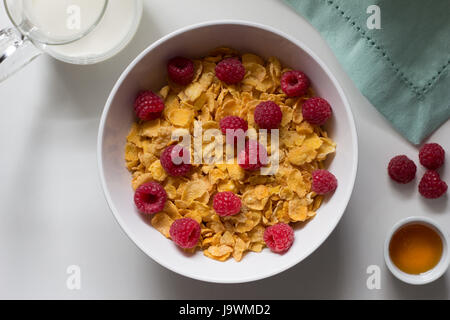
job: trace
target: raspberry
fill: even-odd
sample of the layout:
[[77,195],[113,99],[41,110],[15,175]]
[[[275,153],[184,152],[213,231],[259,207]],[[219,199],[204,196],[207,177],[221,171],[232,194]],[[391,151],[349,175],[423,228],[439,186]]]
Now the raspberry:
[[161,185],[157,183],[152,181],[141,185],[137,188],[135,192],[134,199],[135,204],[139,211],[145,214],[153,214],[162,211],[164,207],[165,203],[167,199],[167,195],[165,189]]
[[425,173],[420,182],[418,187],[420,194],[426,198],[431,199],[439,198],[446,192],[448,187],[446,183],[440,179],[439,173],[430,170]]
[[[223,134],[226,135],[226,139],[227,143],[231,144],[235,143],[236,144],[238,139],[245,139],[245,133],[248,129],[248,125],[245,120],[237,116],[228,116],[220,120],[220,127]],[[227,135],[227,129],[230,133],[231,130],[231,134]],[[240,128],[243,132],[238,131]]]
[[334,191],[337,187],[337,180],[335,176],[327,170],[319,169],[318,170],[314,170],[312,173],[312,190],[316,193],[320,195],[321,195]]
[[263,238],[266,244],[273,252],[278,253],[283,253],[287,251],[291,246],[294,240],[294,233],[292,227],[287,224],[283,223],[278,223],[278,224],[271,226],[266,229],[264,233]]
[[245,148],[239,153],[238,158],[238,163],[243,169],[251,171],[257,170],[264,166],[264,165],[268,164],[268,157],[266,148],[255,140],[251,140],[246,143]]
[[239,82],[244,78],[245,74],[245,69],[241,62],[236,58],[227,58],[218,63],[215,69],[215,73],[218,79],[228,84],[235,84]]
[[399,183],[405,184],[411,181],[415,178],[416,170],[416,164],[405,155],[398,155],[391,159],[388,165],[388,173],[391,178],[395,181]]
[[227,116],[220,120],[220,127],[223,134],[226,134],[226,129],[230,129],[234,130],[241,129],[245,132],[248,130],[248,126],[247,122],[243,119],[237,116]]
[[424,145],[420,150],[419,155],[419,159],[421,164],[428,169],[433,170],[438,169],[444,162],[445,156],[445,152],[443,148],[439,144],[435,143],[430,143]]
[[[188,150],[180,146],[176,145],[171,145],[165,149],[162,153],[160,157],[160,161],[162,166],[167,173],[172,176],[184,176],[189,172],[191,168],[189,152]],[[178,164],[176,162],[178,160],[182,162]]]
[[200,235],[201,229],[200,231],[200,226],[198,222],[191,218],[182,218],[174,221],[171,226],[169,232],[170,236],[175,243],[182,248],[192,248],[196,246],[198,242]]
[[134,104],[134,108],[135,112],[139,119],[146,121],[155,119],[160,117],[161,113],[164,108],[164,103],[162,99],[157,95],[151,91],[144,91],[139,93],[136,99]]
[[225,192],[220,192],[215,195],[213,199],[213,207],[216,212],[219,216],[230,216],[239,213],[241,206],[241,201],[239,197],[232,192],[227,191]]
[[289,97],[293,97],[300,96],[304,95],[307,91],[310,85],[310,81],[308,77],[304,73],[300,71],[289,71],[282,74],[281,79],[281,88],[284,93]]
[[170,59],[167,65],[167,70],[169,78],[175,83],[181,85],[186,85],[192,82],[194,75],[194,62],[189,59],[182,57],[176,57],[171,59]]
[[303,118],[311,124],[316,125],[323,125],[331,117],[332,111],[330,104],[324,99],[319,97],[314,97],[309,99],[303,104],[302,109]]
[[274,129],[278,128],[278,127],[281,122],[282,116],[282,112],[279,106],[275,102],[271,101],[265,101],[257,105],[254,112],[254,119],[261,129]]

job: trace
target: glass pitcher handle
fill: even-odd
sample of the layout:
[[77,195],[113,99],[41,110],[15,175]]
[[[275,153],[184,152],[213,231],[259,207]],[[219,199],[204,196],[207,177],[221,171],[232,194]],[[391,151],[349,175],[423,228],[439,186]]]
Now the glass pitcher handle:
[[0,82],[1,82],[30,62],[42,53],[30,40],[25,37],[18,31],[12,28],[9,28],[0,30]]

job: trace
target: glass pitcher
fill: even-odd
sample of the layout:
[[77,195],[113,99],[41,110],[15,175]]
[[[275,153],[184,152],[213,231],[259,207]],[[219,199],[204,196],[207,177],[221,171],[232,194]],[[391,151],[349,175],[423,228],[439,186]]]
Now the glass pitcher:
[[46,53],[59,60],[74,64],[93,64],[107,59],[118,53],[132,38],[139,24],[143,7],[142,0],[3,0],[5,10],[14,27],[4,29],[0,31],[0,81],[2,81],[41,54]]

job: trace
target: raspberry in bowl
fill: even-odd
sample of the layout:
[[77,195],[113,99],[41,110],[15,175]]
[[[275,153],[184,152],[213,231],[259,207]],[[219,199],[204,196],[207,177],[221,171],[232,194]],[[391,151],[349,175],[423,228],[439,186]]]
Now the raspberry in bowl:
[[[334,229],[344,211],[352,192],[357,166],[357,154],[356,133],[350,108],[341,88],[331,73],[315,54],[294,39],[272,28],[245,22],[210,22],[178,31],[157,42],[142,52],[122,74],[111,93],[103,114],[99,132],[99,166],[102,183],[108,202],[116,219],[127,234],[146,254],[165,267],[185,276],[206,281],[224,283],[239,283],[265,278],[281,272],[300,262],[317,249]],[[167,187],[166,183],[172,178],[157,160],[166,146],[166,138],[172,133],[159,128],[166,123],[161,118],[145,121],[145,126],[136,128],[135,133],[129,131],[137,120],[133,109],[126,108],[140,90],[151,90],[166,102],[161,117],[169,117],[181,125],[191,125],[192,114],[184,105],[178,105],[169,99],[170,92],[163,89],[167,72],[167,62],[175,55],[188,56],[194,60],[206,56],[214,49],[225,44],[247,55],[225,54],[220,61],[239,56],[241,64],[250,66],[241,80],[237,83],[229,84],[216,78],[214,65],[204,65],[207,75],[202,81],[212,81],[222,88],[231,88],[252,85],[251,70],[258,70],[250,63],[257,63],[259,58],[269,62],[271,57],[277,58],[293,70],[300,70],[308,76],[311,83],[307,93],[326,99],[332,108],[332,121],[327,121],[321,128],[328,133],[328,138],[321,136],[317,138],[305,134],[306,145],[330,144],[327,138],[337,143],[337,152],[332,160],[324,162],[325,167],[338,179],[338,188],[317,199],[327,198],[314,215],[300,229],[297,224],[292,225],[294,240],[285,253],[275,253],[261,245],[255,245],[245,252],[238,263],[232,255],[224,263],[210,258],[208,254],[227,255],[229,249],[219,246],[215,252],[183,249],[171,239],[170,228],[160,231],[155,227],[166,226],[166,221],[176,221],[186,217],[198,221],[202,218],[193,213],[188,214],[177,200],[178,208],[168,204],[177,196],[177,187],[166,189],[168,200],[164,209],[151,215],[152,225],[144,215],[140,215],[133,202],[134,190],[130,186],[130,180],[136,185],[153,181]],[[196,202],[202,203],[207,201],[208,194],[202,192],[204,185],[192,176],[198,170],[194,164],[186,176],[175,177],[189,184],[188,192],[179,191],[189,206],[197,206],[197,213],[207,209],[201,203],[190,204],[190,198],[202,193]],[[217,192],[231,192],[236,194],[237,180],[256,175],[260,172],[238,168],[230,168],[236,182],[221,181],[216,184],[220,190],[208,190],[210,202]],[[236,214],[220,218],[223,224],[229,219],[260,222],[252,211],[264,210],[258,202],[252,210],[242,209]],[[149,161],[148,170],[133,177],[123,163],[124,147],[129,151],[127,161],[131,169],[140,170],[141,161]],[[240,194],[241,201],[247,203],[256,196],[264,200],[265,188],[260,187],[251,194]],[[182,87],[195,99],[192,105],[199,107],[201,99],[195,98],[195,84],[191,83]],[[296,149],[287,160],[292,159],[297,163],[308,160],[303,151]],[[295,206],[295,202],[290,207],[300,220],[309,213]],[[234,107],[231,103],[222,111],[223,117],[233,114]],[[263,239],[263,228],[256,228],[254,238]],[[299,178],[296,174],[285,176],[286,181],[292,182]],[[308,132],[308,125],[299,123],[299,131]],[[280,109],[284,113],[295,106],[280,105]],[[223,232],[223,243],[231,243],[231,239]],[[302,119],[301,113],[293,112],[292,119]],[[218,177],[224,173],[217,167],[214,173]],[[221,119],[212,114],[210,119],[218,123]],[[126,136],[137,144],[126,145]],[[154,152],[156,158],[143,155],[149,151]],[[250,127],[257,127],[250,119],[245,119]],[[244,230],[249,227],[244,224],[239,226]],[[207,229],[200,236],[207,236]],[[182,254],[181,250],[187,250],[188,254]],[[189,231],[195,236],[194,228]],[[246,241],[238,245],[246,246]],[[319,151],[315,157],[321,157]]]
[[236,116],[226,116],[220,120],[219,124],[222,134],[226,136],[226,142],[229,144],[237,144],[239,139],[245,139],[245,134],[248,129],[248,125],[247,121],[240,117]]
[[324,99],[320,97],[312,97],[304,102],[302,109],[303,118],[309,123],[315,125],[324,125],[331,116],[332,114],[332,110],[330,104]]
[[218,79],[228,84],[236,84],[243,80],[245,73],[245,69],[242,63],[239,59],[235,58],[226,58],[218,63],[215,68],[215,74]]
[[144,121],[153,120],[159,118],[161,114],[164,109],[164,101],[157,95],[153,92],[149,90],[143,91],[139,93],[135,100],[134,105],[134,109],[137,117]]
[[187,85],[192,82],[194,75],[194,65],[193,61],[187,58],[183,57],[174,57],[168,61],[167,66],[167,70],[170,81],[171,80],[177,84],[182,85]]
[[277,129],[280,125],[283,115],[281,110],[279,106],[275,102],[271,101],[265,101],[258,104],[255,109],[254,114],[254,120],[257,125],[262,129]]
[[229,191],[224,191],[216,194],[213,199],[213,207],[215,211],[218,215],[222,217],[226,216],[230,216],[238,214],[241,208],[241,201],[239,197],[233,193]]
[[291,70],[293,71],[288,71],[282,74],[280,84],[281,82],[281,88],[286,95],[290,97],[296,97],[301,96],[306,94],[310,86],[310,81],[306,74],[301,71]]

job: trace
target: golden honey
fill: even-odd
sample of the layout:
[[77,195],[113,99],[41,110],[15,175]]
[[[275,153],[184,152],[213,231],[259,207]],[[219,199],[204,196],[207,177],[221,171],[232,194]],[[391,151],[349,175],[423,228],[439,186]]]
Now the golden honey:
[[443,250],[443,244],[440,235],[432,228],[426,225],[417,223],[413,223],[404,226],[397,230],[392,237],[389,246],[389,252],[392,262],[401,270],[406,273],[413,274],[420,274],[432,269],[437,265],[441,258]]

